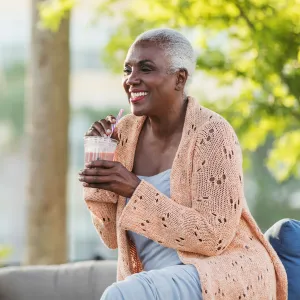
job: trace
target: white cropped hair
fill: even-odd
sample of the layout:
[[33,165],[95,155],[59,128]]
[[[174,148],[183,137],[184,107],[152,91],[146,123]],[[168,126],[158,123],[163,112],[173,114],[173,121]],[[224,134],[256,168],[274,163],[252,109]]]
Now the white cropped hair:
[[138,36],[132,45],[145,41],[154,42],[157,46],[164,50],[166,54],[170,59],[170,72],[174,72],[180,69],[184,69],[188,72],[188,76],[192,76],[195,70],[196,66],[196,61],[194,51],[190,42],[179,32],[175,30],[167,28],[163,28],[159,29],[154,29],[146,31]]

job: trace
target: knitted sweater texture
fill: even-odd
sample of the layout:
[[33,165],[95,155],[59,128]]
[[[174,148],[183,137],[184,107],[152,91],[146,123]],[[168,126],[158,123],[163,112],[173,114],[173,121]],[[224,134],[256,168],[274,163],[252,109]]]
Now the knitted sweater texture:
[[[113,193],[99,189],[84,188],[84,198],[91,213],[93,222],[103,242],[110,248],[118,248],[118,280],[122,280],[132,274],[143,270],[134,245],[127,236],[126,231],[131,230],[167,247],[176,249],[183,264],[192,264],[197,268],[200,277],[204,300],[236,300],[240,299],[263,300],[287,300],[287,279],[285,270],[271,245],[267,242],[248,209],[243,189],[242,154],[235,132],[226,120],[216,113],[199,105],[193,98],[189,97],[181,141],[172,166],[170,182],[171,198],[166,197],[143,179],[125,207],[126,199]],[[123,164],[130,172],[133,168],[135,151],[141,129],[146,118],[127,114],[118,125],[119,142],[114,158]]]

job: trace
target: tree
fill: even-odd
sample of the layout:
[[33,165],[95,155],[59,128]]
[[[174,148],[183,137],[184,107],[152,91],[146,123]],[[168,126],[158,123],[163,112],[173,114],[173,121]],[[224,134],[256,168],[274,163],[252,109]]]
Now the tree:
[[[264,230],[280,218],[287,217],[296,218],[300,212],[288,205],[291,193],[297,191],[297,180],[288,180],[291,176],[300,176],[300,48],[300,0],[200,0],[99,0],[98,15],[110,14],[117,17],[118,25],[105,48],[105,52],[102,56],[109,68],[120,73],[128,48],[138,34],[148,29],[160,27],[169,27],[181,30],[192,41],[198,55],[197,68],[210,76],[218,79],[220,84],[230,86],[237,80],[242,87],[242,92],[235,98],[228,99],[224,98],[212,103],[200,101],[205,105],[225,116],[237,131],[243,148],[246,160],[252,167],[247,173],[254,179],[256,186],[254,213],[256,219]],[[60,5],[59,9],[54,4],[63,0],[52,0],[44,7],[43,22],[49,28],[57,27],[63,15],[75,4],[69,1],[67,5]],[[270,177],[270,171],[277,180],[286,181],[280,184]],[[269,169],[264,168],[266,163]]]
[[50,264],[66,262],[67,256],[66,209],[66,182],[68,158],[68,130],[69,108],[69,15],[64,15],[56,32],[46,30],[40,26],[40,16],[39,7],[43,4],[43,0],[32,0],[31,48],[28,97],[26,117],[26,128],[29,146],[29,153],[28,196],[27,250],[25,260],[26,264]]
[[[172,1],[150,0],[136,0],[128,2],[127,10],[122,13],[123,18],[106,47],[105,58],[111,68],[117,65],[119,70],[128,48],[136,36],[145,30],[157,27],[172,27],[182,30],[193,39],[198,56],[197,67],[219,80],[220,84],[229,85],[238,80],[242,83],[243,89],[239,96],[234,99],[224,99],[207,105],[226,117],[232,124],[237,131],[246,154],[256,150],[258,146],[263,145],[268,136],[272,135],[274,139],[273,145],[267,160],[267,166],[278,180],[285,180],[291,175],[300,176],[300,22],[300,0],[275,1],[271,0],[234,0],[226,1],[202,0],[176,0]],[[108,0],[100,5],[100,13],[106,13],[115,14],[116,8],[122,2],[118,0]]]
[[[146,30],[158,27],[169,27],[181,30],[192,38],[198,55],[197,65],[198,69],[204,71],[210,76],[217,78],[222,85],[231,85],[238,80],[243,84],[242,92],[235,99],[222,99],[214,103],[205,104],[217,111],[228,119],[237,131],[244,149],[247,159],[247,154],[254,151],[265,142],[267,137],[271,135],[274,139],[272,148],[268,155],[267,164],[268,168],[279,181],[285,180],[292,176],[300,177],[300,55],[300,0],[233,0],[225,1],[205,0],[201,1],[195,0],[99,0],[99,15],[107,14],[117,16],[119,24],[106,47],[103,57],[109,67],[119,71],[125,57],[128,48],[136,36]],[[71,0],[53,0],[44,7],[43,22],[48,28],[56,28],[64,15],[76,3]]]

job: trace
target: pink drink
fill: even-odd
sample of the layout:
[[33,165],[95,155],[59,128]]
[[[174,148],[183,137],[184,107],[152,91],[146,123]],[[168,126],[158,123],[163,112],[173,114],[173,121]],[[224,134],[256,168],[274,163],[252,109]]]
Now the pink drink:
[[117,141],[112,139],[108,137],[92,136],[88,136],[84,138],[84,147],[85,153],[84,157],[85,163],[96,160],[111,160],[111,162],[114,158],[114,153],[117,145]]
[[112,153],[105,152],[101,153],[89,152],[85,152],[85,163],[87,163],[91,161],[98,160],[109,160],[113,161],[114,155],[113,151]]

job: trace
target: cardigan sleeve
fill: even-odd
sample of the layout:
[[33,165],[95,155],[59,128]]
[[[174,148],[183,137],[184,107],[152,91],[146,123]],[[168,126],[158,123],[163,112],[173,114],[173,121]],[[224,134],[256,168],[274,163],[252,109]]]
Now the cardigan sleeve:
[[117,248],[116,219],[117,201],[118,197],[115,193],[105,190],[87,187],[84,187],[83,192],[85,201],[88,208],[91,213],[92,221],[102,241],[108,248],[113,249]]
[[[94,188],[85,187],[83,191],[86,204],[91,213],[93,223],[101,239],[108,248],[115,249],[118,247],[117,243],[116,218],[117,204],[119,196],[112,192],[100,189]],[[119,140],[121,136],[123,126],[127,121],[130,116],[126,115],[119,122],[115,130],[118,130]],[[122,160],[119,154],[118,146],[115,153],[115,160],[118,161]]]
[[231,242],[236,234],[242,211],[242,204],[244,200],[242,178],[242,154],[236,136],[231,126],[224,120],[205,123],[199,131],[195,145],[192,166],[191,191],[187,191],[191,196],[191,207],[184,206],[167,197],[146,181],[142,180],[122,213],[119,224],[123,229],[130,230],[147,237],[167,247],[182,251],[197,253],[201,255],[212,256],[222,253]]
[[[110,197],[107,197],[108,193],[103,190],[96,192],[96,189],[88,188],[84,188],[84,198],[87,206],[91,213],[92,221],[101,239],[106,246],[111,249],[115,249],[118,247],[117,244],[116,223],[117,197],[116,195],[112,196],[112,192]],[[88,195],[93,195],[93,193],[97,193],[97,198],[94,198]]]

